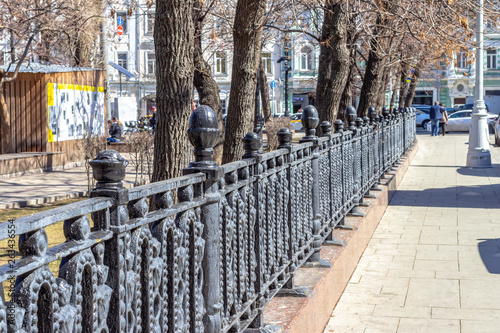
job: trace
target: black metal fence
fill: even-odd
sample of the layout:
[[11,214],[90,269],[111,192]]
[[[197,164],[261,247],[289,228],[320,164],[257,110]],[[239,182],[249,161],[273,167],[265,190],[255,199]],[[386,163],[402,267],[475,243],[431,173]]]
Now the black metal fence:
[[[314,135],[319,122],[315,108],[307,107],[303,113],[303,124],[307,131],[300,144],[292,145],[292,133],[287,128],[279,131],[279,150],[262,154],[262,140],[252,132],[244,138],[245,154],[242,160],[220,166],[212,161],[213,147],[219,134],[216,117],[210,108],[201,105],[191,116],[189,133],[196,159],[185,171],[185,176],[125,190],[121,184],[127,162],[113,150],[102,151],[92,163],[95,178],[98,182],[89,199],[0,224],[0,238],[14,245],[19,234],[18,245],[22,258],[0,267],[0,282],[11,284],[12,301],[5,303],[5,297],[0,297],[0,332],[240,332],[263,326],[263,308],[278,291],[294,292],[294,273],[302,265],[327,265],[320,260],[321,245],[335,242],[331,234],[334,228],[342,225],[346,214],[359,214],[357,208],[371,189],[375,189],[387,170],[394,166],[415,141],[415,113],[409,110],[391,113],[385,110],[380,117],[371,109],[367,119],[357,118],[353,107],[347,110],[347,129],[341,121],[334,122],[335,133],[331,134],[331,124],[321,123],[322,137]],[[66,242],[50,248],[45,228],[63,220]],[[61,259],[58,278],[49,270],[49,264]]]

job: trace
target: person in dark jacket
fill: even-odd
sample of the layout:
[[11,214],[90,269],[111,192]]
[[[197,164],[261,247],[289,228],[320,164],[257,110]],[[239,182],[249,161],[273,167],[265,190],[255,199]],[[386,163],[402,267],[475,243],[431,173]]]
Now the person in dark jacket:
[[151,109],[152,115],[151,119],[149,121],[149,125],[150,125],[153,132],[155,131],[156,119],[156,108],[154,105]]
[[113,122],[109,130],[109,134],[110,136],[107,140],[108,144],[112,142],[120,142],[122,133],[122,129],[119,122],[116,117],[113,117],[112,120]]
[[440,106],[438,101],[435,101],[434,105],[430,108],[430,112],[431,130],[431,136],[438,136],[439,128],[439,121],[442,117],[442,111],[445,110],[444,107]]

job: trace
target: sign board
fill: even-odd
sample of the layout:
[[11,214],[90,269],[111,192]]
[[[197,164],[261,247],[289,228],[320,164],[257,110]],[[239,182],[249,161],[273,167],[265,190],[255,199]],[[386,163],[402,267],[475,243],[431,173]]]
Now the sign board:
[[120,24],[117,28],[117,33],[119,36],[123,35],[123,28]]
[[68,84],[59,84],[51,82],[47,84],[47,98],[48,138],[48,142],[58,142],[81,139],[87,133],[103,136],[106,135],[104,107],[104,87],[87,86]]
[[276,86],[276,82],[274,80],[270,82],[270,86],[272,90],[273,89],[274,90]]
[[407,83],[410,83],[411,82],[411,78],[408,77],[406,80]]
[[119,16],[118,16],[117,20],[117,24],[121,26],[123,26],[123,21],[124,23],[123,17]]

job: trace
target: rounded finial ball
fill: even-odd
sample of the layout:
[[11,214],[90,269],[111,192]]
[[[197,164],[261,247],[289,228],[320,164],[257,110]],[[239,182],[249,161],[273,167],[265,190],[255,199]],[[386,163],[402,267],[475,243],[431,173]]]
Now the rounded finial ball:
[[301,119],[303,126],[307,129],[313,129],[317,127],[319,123],[319,118],[317,109],[313,106],[309,105],[304,108],[304,109],[302,113],[302,117]]
[[205,148],[213,148],[218,140],[219,134],[218,122],[216,114],[209,106],[201,105],[193,111],[190,117],[188,133],[189,139],[194,147]]

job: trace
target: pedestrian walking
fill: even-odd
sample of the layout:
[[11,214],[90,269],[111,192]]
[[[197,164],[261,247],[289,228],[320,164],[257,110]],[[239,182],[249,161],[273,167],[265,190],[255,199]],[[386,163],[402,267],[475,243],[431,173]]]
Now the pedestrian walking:
[[448,115],[443,103],[440,103],[440,105],[443,109],[441,111],[442,118],[439,121],[439,134],[442,134],[444,137],[446,130],[446,126],[448,122]]
[[433,106],[430,109],[431,132],[431,136],[438,136],[439,126],[439,120],[442,119],[442,115],[441,110],[445,110],[444,107],[440,106],[438,101],[435,101]]

